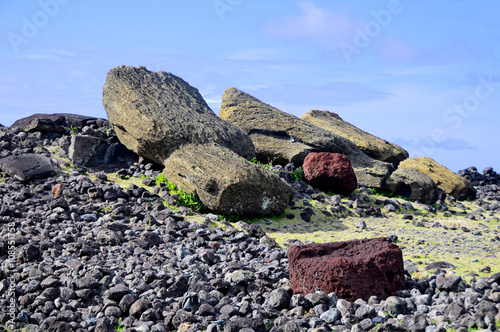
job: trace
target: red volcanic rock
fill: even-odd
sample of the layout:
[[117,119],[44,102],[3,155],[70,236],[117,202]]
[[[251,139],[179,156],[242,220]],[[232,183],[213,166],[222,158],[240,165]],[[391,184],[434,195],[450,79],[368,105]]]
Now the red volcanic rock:
[[307,183],[316,188],[326,191],[332,191],[338,193],[347,194],[353,192],[357,187],[357,179],[348,157],[339,153],[319,152],[308,153],[303,164],[304,177]]
[[373,239],[353,240],[350,241],[291,246],[288,250],[288,255],[291,285],[294,293],[304,295],[318,291],[328,293],[335,292],[339,298],[353,301],[359,298],[366,300],[373,295],[383,299],[395,294],[396,291],[404,289],[405,282],[402,252],[398,246],[392,243],[389,238],[377,238]]
[[62,195],[63,185],[62,183],[58,183],[53,187],[51,191],[54,196],[54,199],[56,199],[60,197]]

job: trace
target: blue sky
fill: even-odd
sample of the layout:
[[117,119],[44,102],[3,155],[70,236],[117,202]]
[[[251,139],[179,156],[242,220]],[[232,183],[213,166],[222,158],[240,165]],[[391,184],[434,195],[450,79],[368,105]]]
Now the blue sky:
[[106,117],[102,104],[102,90],[108,70],[119,65],[145,66],[150,70],[171,72],[198,88],[214,112],[218,113],[223,92],[227,87],[236,87],[286,112],[300,116],[312,109],[329,110],[362,129],[406,148],[412,157],[427,155],[454,171],[471,166],[500,168],[499,139],[500,111],[500,25],[498,18],[500,3],[493,0],[431,0],[295,1],[222,0],[176,1],[160,0],[148,1],[4,0],[0,4],[0,123],[10,125],[17,119],[35,113],[70,113]]

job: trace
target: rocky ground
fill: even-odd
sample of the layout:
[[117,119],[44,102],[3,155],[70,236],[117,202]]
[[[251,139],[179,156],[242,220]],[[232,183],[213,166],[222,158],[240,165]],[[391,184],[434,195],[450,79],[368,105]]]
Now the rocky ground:
[[[161,172],[154,165],[141,162],[97,168],[75,167],[67,157],[69,133],[53,134],[29,133],[19,129],[0,128],[0,157],[32,153],[50,156],[58,172],[44,179],[21,182],[3,173],[0,183],[0,262],[2,266],[0,288],[0,322],[6,331],[363,331],[439,331],[496,330],[500,323],[500,202],[499,177],[491,168],[479,173],[473,167],[459,173],[471,181],[478,191],[478,200],[462,203],[448,197],[431,206],[388,197],[361,187],[348,197],[321,192],[294,178],[292,166],[270,168],[292,185],[296,192],[294,199],[282,216],[266,219],[238,221],[180,206],[177,196],[169,194],[166,184],[155,181]],[[408,274],[407,289],[388,299],[350,302],[340,300],[333,294],[316,293],[305,296],[291,294],[286,248],[291,244],[333,241],[389,235],[402,248]],[[79,131],[110,136],[109,128],[94,126]]]

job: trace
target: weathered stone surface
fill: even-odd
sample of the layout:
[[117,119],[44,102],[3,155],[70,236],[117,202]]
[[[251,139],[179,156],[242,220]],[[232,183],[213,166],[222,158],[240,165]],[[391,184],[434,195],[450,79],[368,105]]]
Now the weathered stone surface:
[[344,154],[349,157],[359,183],[375,188],[382,188],[385,183],[385,179],[395,170],[391,164],[372,159],[366,155],[351,141],[277,109],[243,92],[233,88],[229,88],[224,92],[221,108],[219,114],[221,118],[234,124],[243,130],[253,140],[258,158],[264,160],[277,157],[277,162],[282,163],[292,162],[297,166],[301,166],[308,152],[332,152]]
[[327,192],[331,191],[337,193],[348,194],[357,188],[357,181],[356,176],[350,162],[349,158],[342,154],[325,152],[314,152],[309,154],[308,154],[304,161],[303,168],[305,180],[312,186]]
[[108,146],[103,158],[102,163],[106,164],[117,163],[122,163],[128,161],[132,161],[137,159],[137,155],[128,149],[121,143],[113,143]]
[[108,141],[106,140],[91,136],[78,135],[74,135],[71,139],[71,144],[69,148],[69,156],[72,161],[77,165],[90,166],[95,166],[104,163],[105,155],[109,145]]
[[25,118],[20,119],[13,123],[12,127],[16,127],[26,128],[32,121],[36,120],[40,120],[44,121],[49,120],[57,124],[60,124],[68,128],[72,126],[79,128],[81,128],[92,123],[98,120],[105,120],[92,117],[73,114],[60,113],[54,114],[43,114],[37,113]]
[[355,240],[350,241],[293,246],[289,248],[288,253],[291,285],[294,293],[306,294],[320,290],[326,293],[334,292],[339,298],[353,301],[359,298],[367,300],[374,295],[382,299],[395,294],[396,291],[404,288],[405,282],[402,252],[398,246],[392,243],[389,238],[377,238],[373,239]]
[[55,169],[50,158],[43,155],[30,153],[16,156],[11,156],[0,159],[0,168],[9,175],[21,181],[25,181],[40,178],[44,178],[52,175]]
[[193,144],[184,146],[176,151],[166,160],[164,172],[167,179],[176,184],[182,189],[189,193],[196,193],[204,204],[210,209],[220,214],[231,214],[248,217],[270,216],[282,214],[293,196],[293,189],[276,175],[250,162],[228,149],[215,144],[207,144],[203,145]]
[[236,332],[241,331],[246,328],[249,328],[256,332],[266,332],[266,327],[261,319],[242,317],[244,318],[239,318],[232,320],[228,320],[224,325],[224,332]]
[[348,139],[358,146],[364,153],[374,159],[392,163],[396,168],[400,162],[409,157],[408,152],[399,146],[391,143],[385,140],[381,139],[366,132],[343,120],[338,114],[327,111],[311,110],[300,118],[321,128]]
[[404,314],[407,310],[407,305],[404,299],[396,296],[391,296],[386,299],[386,300],[383,307],[384,311],[388,313],[388,315],[392,317],[396,317],[401,314]]
[[413,169],[403,168],[399,168],[394,172],[393,172],[386,182],[386,190],[392,193],[418,201],[425,204],[433,204],[436,202],[438,195],[438,191],[436,183],[428,176],[420,172]]
[[451,195],[460,200],[476,197],[476,191],[469,181],[453,172],[447,168],[439,164],[429,157],[418,157],[407,159],[400,163],[399,167],[402,168],[414,169],[430,177],[437,185],[441,189],[449,195]]
[[235,126],[218,118],[208,106],[197,89],[178,77],[166,72],[152,72],[143,67],[120,66],[109,70],[103,92],[103,104],[106,110],[108,118],[120,141],[131,150],[144,157],[163,165],[169,155],[183,145],[192,143],[203,144],[213,142],[225,147],[246,158],[251,158],[256,154],[251,139]]
[[251,133],[250,136],[256,150],[256,154],[259,159],[266,162],[271,158],[277,164],[286,164],[290,162],[298,166],[302,165],[305,158],[308,154],[314,150],[309,146],[298,141],[291,139],[285,135],[281,137],[280,133],[272,136],[259,133]]
[[462,280],[460,276],[454,275],[447,277],[446,278],[443,274],[439,274],[436,278],[436,286],[439,290],[444,291],[454,291]]
[[64,117],[60,116],[55,122],[51,119],[42,118],[38,119],[34,119],[25,126],[25,130],[29,132],[46,132],[65,133],[65,128],[63,127],[64,121]]

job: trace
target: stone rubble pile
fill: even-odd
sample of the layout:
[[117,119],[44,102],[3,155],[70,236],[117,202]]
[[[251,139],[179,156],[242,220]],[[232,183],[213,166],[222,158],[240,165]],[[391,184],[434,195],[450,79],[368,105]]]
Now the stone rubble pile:
[[[0,128],[1,155],[5,157],[32,153],[50,158],[55,170],[51,175],[24,181],[4,173],[0,186],[1,205],[0,210],[0,325],[11,324],[9,306],[11,299],[16,302],[13,331],[112,331],[118,328],[125,331],[342,331],[442,331],[473,327],[495,329],[495,320],[500,320],[500,274],[479,278],[469,285],[457,276],[438,275],[431,278],[407,279],[405,289],[384,300],[373,297],[348,301],[339,298],[333,293],[292,294],[286,249],[281,249],[257,226],[241,222],[221,228],[214,225],[219,216],[200,213],[200,223],[187,223],[183,215],[192,211],[181,208],[174,212],[162,204],[162,199],[167,198],[161,185],[150,190],[136,186],[124,188],[110,182],[106,174],[81,167],[90,173],[83,174],[58,156],[64,155],[71,138],[62,134],[27,132],[15,128]],[[116,168],[118,177],[145,176],[144,183],[151,185],[160,173],[150,164],[135,163]],[[274,167],[296,189],[298,197],[321,199],[321,193],[302,182],[294,182],[290,174],[294,166]],[[82,128],[80,132],[101,132],[96,123]],[[9,259],[10,241],[15,243],[15,259]],[[355,206],[368,206],[356,198]]]
[[[500,209],[500,176],[489,167],[480,174],[474,166],[459,172],[459,176],[428,158],[410,158],[402,148],[363,132],[330,112],[311,111],[305,120],[289,115],[233,87],[224,92],[220,119],[210,109],[197,90],[179,77],[163,72],[153,73],[142,67],[119,66],[109,71],[102,98],[109,120],[69,114],[38,114],[16,121],[10,128],[0,127],[0,327],[5,331],[151,332],[174,331],[273,331],[436,331],[497,330],[500,323],[500,273],[466,280],[438,268],[431,277],[410,278],[412,265],[404,261],[394,233],[377,238],[321,245],[291,240],[282,248],[256,224],[226,222],[233,214],[249,218],[279,216],[289,207],[287,219],[299,218],[307,224],[342,222],[342,218],[358,218],[355,231],[363,234],[370,225],[394,213],[402,213],[402,219],[419,227],[448,227],[443,223],[414,219],[412,203],[371,196],[373,188],[410,198],[427,216],[440,212],[444,218],[468,214],[458,199],[475,199],[479,208],[465,217],[493,224]],[[199,211],[179,205],[180,194],[173,194],[161,177],[199,198],[208,209]],[[283,164],[263,167],[248,160],[254,157]],[[323,157],[306,164],[317,153]],[[315,201],[326,205],[320,209],[314,207]],[[482,237],[482,232],[474,229],[473,236]],[[500,240],[498,236],[490,238],[492,244]],[[469,228],[454,228],[468,234]]]
[[[468,180],[473,185],[477,192],[477,198],[481,200],[487,200],[499,202],[500,200],[500,175],[494,171],[492,167],[488,167],[484,169],[482,173],[478,172],[476,167],[470,167],[466,169],[459,171],[458,174]],[[500,211],[500,206],[497,205],[496,211]]]

